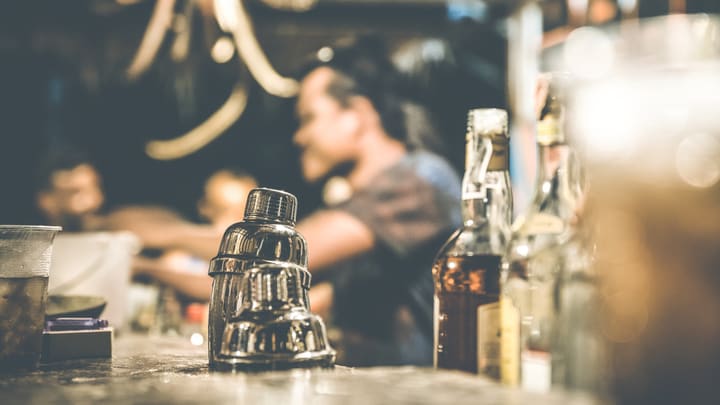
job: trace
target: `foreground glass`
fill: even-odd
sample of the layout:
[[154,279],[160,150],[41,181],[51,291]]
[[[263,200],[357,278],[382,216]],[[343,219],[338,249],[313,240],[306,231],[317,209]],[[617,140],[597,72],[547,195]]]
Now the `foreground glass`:
[[564,49],[563,66],[583,80],[575,87],[568,121],[587,168],[590,185],[585,213],[597,245],[596,270],[601,282],[598,326],[609,348],[613,391],[619,403],[710,403],[709,398],[717,398],[717,372],[720,368],[720,165],[720,33],[720,19],[705,15],[678,15],[624,24],[604,30],[583,28],[571,34]]
[[41,353],[48,281],[53,241],[56,234],[62,228],[45,226],[0,225],[0,369],[34,368],[38,364]]

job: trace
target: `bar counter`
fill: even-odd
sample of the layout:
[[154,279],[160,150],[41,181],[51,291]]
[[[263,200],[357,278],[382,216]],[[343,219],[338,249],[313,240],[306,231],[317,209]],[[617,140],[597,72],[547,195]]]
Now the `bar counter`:
[[464,373],[413,367],[391,367],[353,368],[338,366],[331,370],[297,370],[248,374],[208,372],[206,346],[193,346],[187,339],[175,337],[124,335],[115,339],[112,359],[88,359],[42,364],[38,370],[0,374],[0,403],[5,404],[37,404],[92,403],[115,404],[142,403],[193,404],[227,403],[260,404],[452,404],[596,404],[600,402],[584,395],[555,392],[548,394],[535,394],[505,387],[488,379]]

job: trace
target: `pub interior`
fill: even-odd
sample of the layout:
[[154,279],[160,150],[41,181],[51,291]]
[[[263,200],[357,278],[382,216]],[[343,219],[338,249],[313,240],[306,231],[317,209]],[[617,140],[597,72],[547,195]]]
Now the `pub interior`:
[[716,377],[720,372],[720,124],[715,108],[720,94],[720,1],[706,0],[24,0],[1,5],[0,22],[0,403],[450,403],[718,403]]

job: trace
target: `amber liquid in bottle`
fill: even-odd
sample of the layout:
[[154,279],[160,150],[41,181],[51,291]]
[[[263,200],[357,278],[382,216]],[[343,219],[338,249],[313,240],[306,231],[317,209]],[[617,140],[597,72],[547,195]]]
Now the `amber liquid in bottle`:
[[509,235],[509,226],[512,209],[512,196],[508,168],[507,114],[504,110],[492,109],[473,109],[468,114],[468,123],[466,169],[463,177],[462,208],[463,224],[439,250],[432,269],[434,284],[434,364],[437,368],[452,369],[481,374],[498,379],[500,367],[500,319],[499,304],[501,260]]
[[[473,373],[480,372],[494,378],[499,378],[499,364],[484,363],[483,359],[498,358],[500,348],[496,330],[480,330],[486,327],[492,328],[493,323],[479,323],[478,319],[483,317],[483,313],[493,316],[497,313],[500,288],[500,272],[501,256],[497,255],[484,254],[480,255],[442,256],[433,265],[433,275],[435,284],[438,328],[436,350],[435,356],[438,368],[462,370]],[[478,353],[479,348],[483,353]]]

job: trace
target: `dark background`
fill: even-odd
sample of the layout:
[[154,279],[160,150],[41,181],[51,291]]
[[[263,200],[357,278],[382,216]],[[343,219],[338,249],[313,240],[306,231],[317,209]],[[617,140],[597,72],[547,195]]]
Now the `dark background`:
[[[195,203],[202,191],[203,180],[214,170],[229,166],[245,169],[258,177],[262,185],[289,190],[299,196],[301,216],[318,205],[320,185],[307,186],[300,177],[296,151],[290,142],[296,124],[293,112],[293,99],[279,99],[266,93],[250,78],[248,106],[242,117],[225,134],[195,154],[173,161],[155,161],[144,154],[145,143],[152,139],[174,138],[202,122],[223,103],[234,83],[248,73],[237,58],[225,64],[216,64],[210,57],[207,44],[220,34],[219,28],[195,13],[190,58],[179,63],[172,61],[168,50],[173,36],[169,34],[152,68],[137,82],[126,81],[123,74],[139,44],[155,1],[120,6],[112,0],[14,0],[5,2],[0,7],[0,223],[40,223],[33,203],[33,170],[47,150],[70,144],[88,151],[103,175],[108,207],[139,203],[161,204],[177,209],[189,218],[195,218]],[[275,68],[283,75],[292,75],[310,53],[339,38],[358,33],[380,33],[394,50],[414,39],[440,38],[450,45],[456,59],[422,67],[414,96],[431,107],[451,159],[459,171],[463,165],[464,117],[469,107],[504,107],[504,77],[490,82],[481,72],[485,66],[503,73],[506,58],[502,20],[506,8],[499,2],[486,7],[480,1],[384,1],[321,0],[315,9],[303,13],[275,10],[256,0],[246,1],[258,39]],[[543,6],[554,13],[545,22],[547,30],[561,24],[565,14],[560,2],[547,1]],[[665,1],[641,1],[641,16],[660,15],[668,12]],[[720,1],[688,1],[688,11],[720,11]]]

